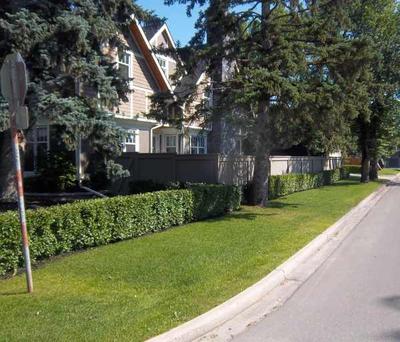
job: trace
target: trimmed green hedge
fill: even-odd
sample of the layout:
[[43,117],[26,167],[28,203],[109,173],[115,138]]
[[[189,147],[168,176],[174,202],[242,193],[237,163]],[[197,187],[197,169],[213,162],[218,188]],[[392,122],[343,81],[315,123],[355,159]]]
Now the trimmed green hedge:
[[[240,187],[220,185],[192,185],[189,189],[181,190],[174,190],[119,197],[81,201],[69,204],[27,211],[27,219],[30,238],[31,257],[33,262],[63,253],[141,236],[145,234],[164,230],[170,227],[198,220],[222,215],[228,211],[239,209],[241,199]],[[14,271],[23,264],[19,220],[16,212],[7,212],[0,215],[0,276],[7,272]]]
[[359,165],[346,165],[343,167],[350,175],[350,173],[355,174],[361,174],[361,166]]
[[269,176],[269,199],[273,199],[291,194],[297,192],[311,189],[327,185],[333,184],[341,179],[348,178],[349,174],[346,169],[342,168],[343,169],[339,169],[312,174],[293,174],[274,176]]

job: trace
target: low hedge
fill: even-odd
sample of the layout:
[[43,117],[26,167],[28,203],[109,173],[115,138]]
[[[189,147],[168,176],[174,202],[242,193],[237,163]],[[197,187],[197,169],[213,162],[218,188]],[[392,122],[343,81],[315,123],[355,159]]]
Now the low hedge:
[[[189,189],[164,191],[143,194],[82,201],[69,204],[27,211],[27,219],[30,238],[30,244],[31,258],[34,263],[42,259],[68,252],[138,237],[148,233],[161,231],[171,227],[198,220],[221,215],[228,211],[239,209],[241,198],[240,187],[220,185],[192,185]],[[0,215],[0,275],[13,271],[23,265],[20,230],[17,212],[10,211]]]
[[269,199],[273,199],[291,194],[297,192],[332,184],[340,180],[341,179],[348,178],[349,174],[347,169],[341,168],[342,169],[331,170],[313,174],[293,174],[274,176],[269,176]]
[[350,173],[355,174],[361,174],[361,166],[359,165],[345,165],[344,168],[346,171],[347,172],[350,174]]

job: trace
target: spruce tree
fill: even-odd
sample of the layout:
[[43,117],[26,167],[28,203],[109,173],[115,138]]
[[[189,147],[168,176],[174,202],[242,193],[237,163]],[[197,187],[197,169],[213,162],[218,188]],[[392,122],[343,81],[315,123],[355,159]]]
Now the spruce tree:
[[[121,100],[126,100],[128,89],[127,82],[119,77],[114,61],[107,51],[114,48],[123,48],[120,34],[126,31],[133,15],[140,19],[150,16],[131,0],[58,0],[46,1],[24,0],[3,0],[0,9],[0,65],[8,53],[19,51],[25,60],[29,75],[29,86],[26,102],[30,113],[31,127],[41,118],[60,128],[60,137],[67,148],[72,150],[76,148],[78,137],[86,139],[94,149],[109,158],[119,153],[122,131],[115,125],[111,109],[117,107]],[[14,196],[7,106],[0,98],[0,199],[10,198]]]
[[354,1],[349,8],[352,25],[349,35],[349,39],[363,39],[368,41],[368,47],[373,56],[368,65],[370,76],[365,85],[368,92],[368,109],[360,112],[354,126],[354,131],[358,138],[359,146],[362,157],[362,182],[368,182],[370,178],[374,180],[378,178],[378,159],[387,157],[393,152],[400,133],[399,120],[400,113],[399,108],[400,78],[400,22],[399,3],[395,0],[366,0],[364,1]]
[[[359,113],[361,106],[355,104],[354,100],[366,97],[363,81],[366,76],[365,65],[370,56],[362,39],[347,40],[344,33],[349,25],[346,8],[351,1],[232,1],[217,2],[224,7],[222,11],[211,11],[212,0],[197,23],[198,32],[189,46],[193,61],[202,60],[207,66],[207,72],[211,77],[211,89],[219,92],[217,104],[211,108],[210,118],[221,117],[231,125],[237,125],[248,142],[255,157],[253,204],[265,205],[268,197],[268,181],[269,157],[273,149],[284,148],[303,141],[304,136],[318,141],[319,147],[325,154],[340,149],[346,143],[350,134],[349,123]],[[222,79],[215,77],[215,58],[229,66],[229,77]],[[210,40],[210,34],[214,34],[213,24],[219,22],[218,31],[223,30],[223,39]],[[197,1],[187,1],[189,11]],[[203,107],[200,112],[205,113],[207,108]],[[238,9],[237,5],[247,5]],[[170,0],[166,3],[179,2]]]

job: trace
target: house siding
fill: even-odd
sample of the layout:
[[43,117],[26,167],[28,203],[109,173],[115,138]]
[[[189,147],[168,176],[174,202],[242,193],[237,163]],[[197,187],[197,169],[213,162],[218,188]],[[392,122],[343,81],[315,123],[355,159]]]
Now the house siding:
[[[139,145],[137,152],[144,153],[151,153],[151,129],[159,124],[156,121],[150,120],[146,117],[151,105],[151,100],[149,96],[160,91],[158,84],[144,56],[146,54],[140,50],[134,36],[130,35],[124,39],[131,53],[131,72],[133,79],[131,83],[131,91],[128,96],[129,101],[120,104],[117,123],[125,129],[138,132]],[[183,135],[174,127],[159,128],[154,130],[154,135],[156,135],[161,147],[158,144],[158,152],[165,152],[166,148],[165,143],[167,135],[177,135],[177,153],[190,153],[190,138]],[[173,47],[165,33],[161,32],[152,41],[152,46],[157,47],[161,46],[166,47]],[[168,74],[168,78],[175,73],[177,63],[170,57],[166,57]],[[199,126],[200,122],[187,122],[193,128],[187,130],[193,134],[202,130]],[[199,91],[199,96],[203,96],[204,88]],[[192,112],[194,108],[187,108],[188,112]]]
[[134,80],[133,81],[134,85],[143,88],[154,91],[159,91],[155,81],[150,71],[144,58],[134,54],[134,57],[132,61],[133,75]]

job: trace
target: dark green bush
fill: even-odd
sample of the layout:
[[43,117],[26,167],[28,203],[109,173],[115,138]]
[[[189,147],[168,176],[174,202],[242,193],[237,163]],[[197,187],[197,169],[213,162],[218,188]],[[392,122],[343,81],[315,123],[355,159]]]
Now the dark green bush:
[[184,189],[188,187],[188,184],[183,183],[179,182],[157,183],[152,180],[140,180],[138,181],[134,181],[129,183],[129,190],[130,194],[139,194],[157,191],[168,190]]
[[225,210],[235,210],[239,209],[241,198],[241,192],[240,187],[232,186],[197,184],[187,185],[189,190],[190,189],[193,194],[194,202],[199,205],[195,205],[194,216],[197,220],[215,216],[221,215],[221,208],[225,208]]
[[346,165],[343,167],[350,175],[350,173],[357,174],[361,174],[361,166],[359,165]]
[[[137,195],[124,196],[75,202],[75,203],[27,211],[27,219],[30,238],[31,256],[33,262],[63,253],[136,237],[200,219],[222,215],[226,212],[239,208],[241,197],[240,189],[234,186],[216,185],[190,185],[188,189],[163,191]],[[17,269],[23,262],[21,250],[21,240],[17,212],[7,212],[0,215],[0,275]]]
[[325,171],[314,174],[293,174],[274,176],[269,176],[269,199],[273,199],[297,192],[332,184],[340,180],[348,177],[348,172],[344,169],[335,169],[337,170]]
[[157,191],[166,190],[166,188],[165,184],[155,182],[152,180],[142,180],[138,181],[134,181],[129,183],[129,193],[132,194],[138,194]]
[[74,165],[71,161],[68,153],[63,151],[59,151],[55,152],[48,152],[47,156],[39,162],[37,181],[41,191],[48,192],[56,192],[69,190],[76,185],[76,169]]

